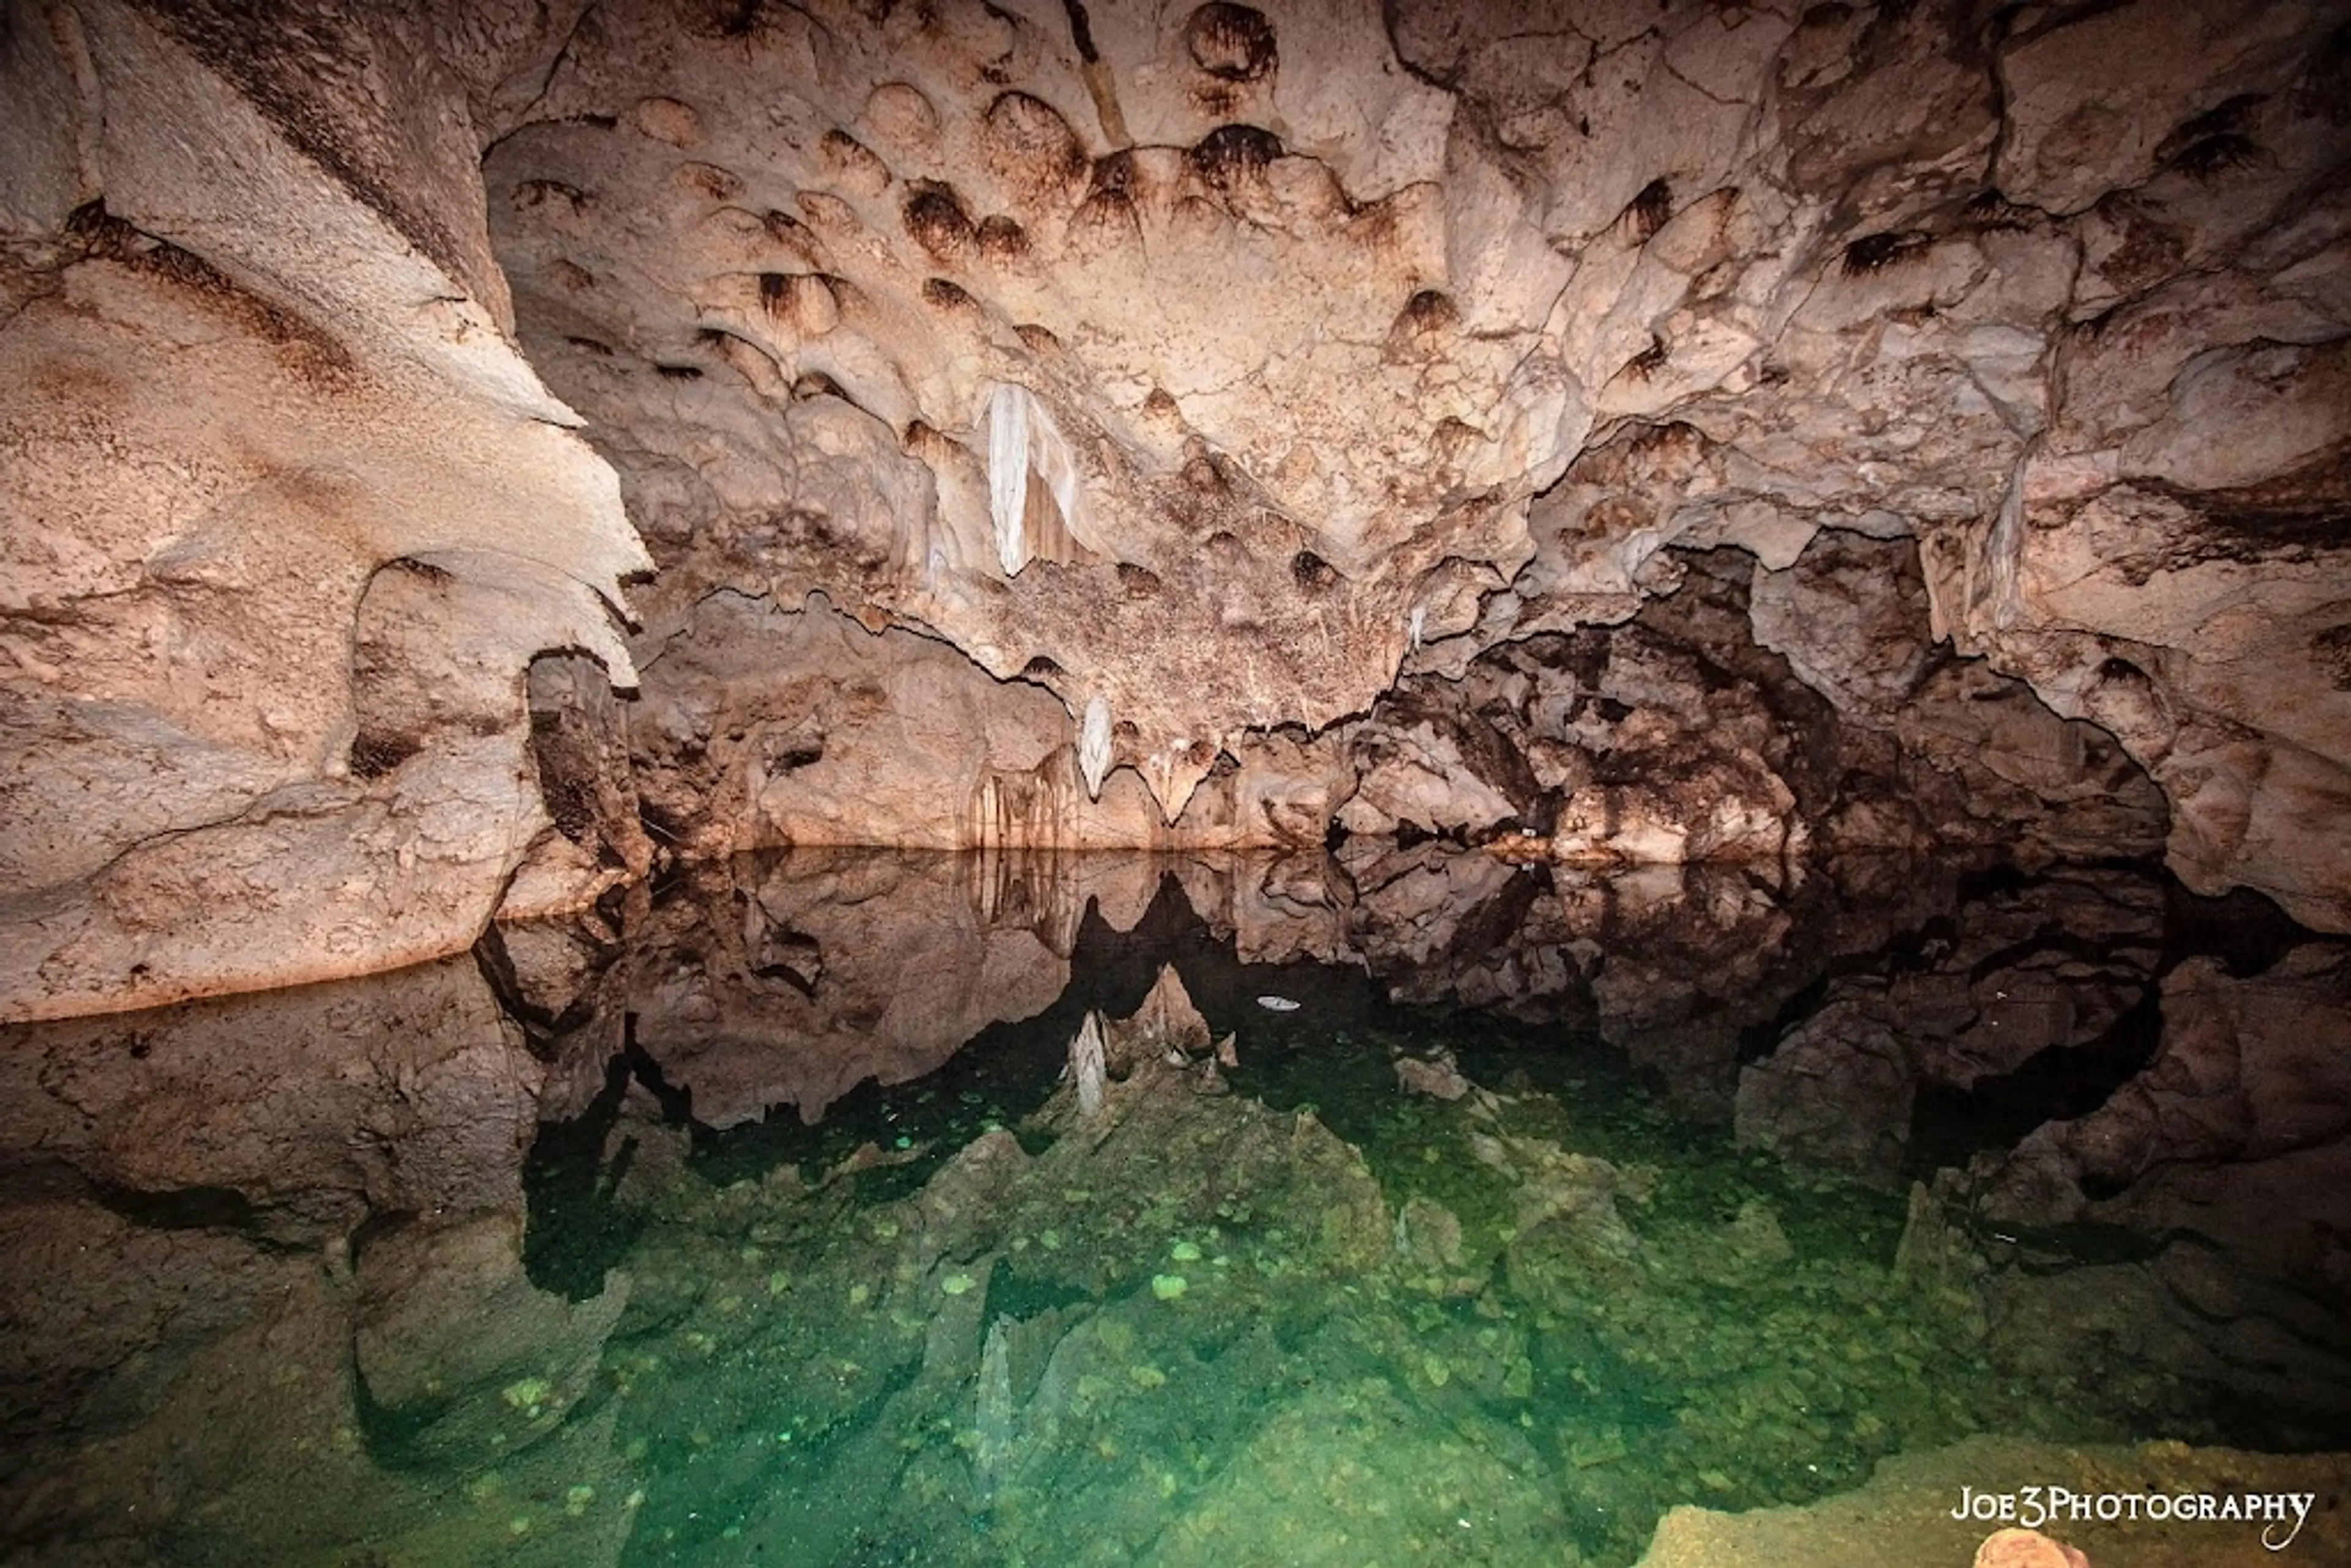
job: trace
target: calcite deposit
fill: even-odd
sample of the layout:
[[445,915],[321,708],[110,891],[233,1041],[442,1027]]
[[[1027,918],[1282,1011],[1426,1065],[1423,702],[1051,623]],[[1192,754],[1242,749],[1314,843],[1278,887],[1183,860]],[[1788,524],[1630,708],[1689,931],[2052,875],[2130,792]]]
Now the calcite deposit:
[[310,4],[267,20],[223,1],[26,0],[0,47],[0,1015],[61,1015],[376,968],[466,946],[494,915],[577,906],[660,862],[778,845],[1230,847],[1432,831],[1592,862],[1784,862],[1873,847],[2024,858],[2163,854],[2198,892],[2255,888],[2316,929],[2351,930],[2351,609],[2342,521],[2351,465],[2351,30],[2317,0],[1968,8],[1908,5],[1127,4]]

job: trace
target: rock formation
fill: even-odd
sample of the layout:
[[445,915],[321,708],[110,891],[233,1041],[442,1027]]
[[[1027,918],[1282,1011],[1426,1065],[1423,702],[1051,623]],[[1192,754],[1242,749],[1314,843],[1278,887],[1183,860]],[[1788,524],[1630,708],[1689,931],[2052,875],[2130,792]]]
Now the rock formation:
[[524,1563],[615,1562],[631,1526],[611,1422],[593,1414],[601,1351],[629,1293],[622,1283],[573,1303],[525,1277],[525,1159],[536,1134],[544,1071],[471,960],[461,957],[384,977],[183,1004],[139,1014],[0,1028],[0,1167],[8,1176],[0,1207],[0,1306],[12,1328],[0,1348],[0,1426],[9,1446],[8,1531],[16,1547],[55,1560],[144,1560],[206,1553],[221,1521],[241,1536],[231,1554],[282,1559],[345,1557],[360,1536],[397,1556],[479,1558],[485,1548],[450,1508],[450,1457],[495,1451],[517,1497],[566,1498],[575,1506],[541,1510],[540,1542],[493,1542]]
[[1970,10],[1923,5],[308,5],[281,27],[213,1],[23,0],[0,51],[0,430],[5,430],[0,1014],[59,1015],[383,967],[465,946],[492,915],[575,905],[654,862],[773,844],[1312,846],[1340,828],[1538,838],[1570,860],[1787,859],[1828,844],[2128,855],[2156,838],[2193,888],[2254,887],[2314,928],[2351,930],[2351,601],[2345,598],[2350,32],[2311,0]]
[[17,1016],[78,1012],[384,967],[469,944],[546,818],[527,752],[522,671],[541,648],[584,647],[627,683],[630,655],[611,617],[621,579],[648,566],[611,476],[515,346],[508,290],[486,240],[475,141],[455,77],[431,38],[361,7],[261,36],[233,9],[100,4],[10,9],[0,180],[4,553],[1,787],[8,829],[0,871],[0,1011]]

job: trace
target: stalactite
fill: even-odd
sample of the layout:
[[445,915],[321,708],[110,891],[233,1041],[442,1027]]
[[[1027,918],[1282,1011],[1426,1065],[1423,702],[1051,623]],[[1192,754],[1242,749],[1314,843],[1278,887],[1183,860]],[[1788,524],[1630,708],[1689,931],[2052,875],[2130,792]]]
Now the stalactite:
[[1112,742],[1110,708],[1105,698],[1098,694],[1089,700],[1081,724],[1078,754],[1081,769],[1087,784],[1090,798],[1099,800],[1102,780],[1110,768]]
[[[988,413],[988,476],[991,516],[999,562],[1007,577],[1017,576],[1038,554],[1066,560],[1080,545],[1080,477],[1074,453],[1043,404],[1027,388],[999,382],[991,392]],[[1059,519],[1040,519],[1030,514],[1031,478],[1043,480]]]
[[1218,749],[1215,743],[1186,740],[1172,742],[1134,765],[1160,808],[1163,821],[1172,827],[1181,816],[1202,781],[1212,767]]
[[1184,748],[1179,745],[1172,745],[1151,754],[1138,768],[1155,800],[1160,802],[1163,815],[1172,821],[1176,809],[1168,805],[1176,792],[1176,762]]
[[992,392],[989,409],[989,480],[991,512],[999,562],[1007,577],[1015,576],[1027,565],[1030,555],[1025,522],[1030,433],[1029,414],[1033,399],[1020,387],[999,383]]

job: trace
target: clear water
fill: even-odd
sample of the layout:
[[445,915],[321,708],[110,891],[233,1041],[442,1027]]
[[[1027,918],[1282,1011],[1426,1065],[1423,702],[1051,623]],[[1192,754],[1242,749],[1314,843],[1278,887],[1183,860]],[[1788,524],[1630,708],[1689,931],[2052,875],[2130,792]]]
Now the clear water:
[[[1301,1016],[1242,1030],[1221,1092],[1198,1066],[1145,1058],[1087,1119],[1068,1085],[1015,1122],[967,1130],[934,1098],[942,1125],[900,1151],[887,1131],[921,1114],[883,1103],[865,1129],[886,1163],[819,1162],[716,1186],[693,1168],[644,1203],[660,1217],[629,1252],[632,1300],[615,1341],[626,1448],[652,1479],[634,1544],[644,1561],[688,1560],[726,1542],[785,1562],[1555,1561],[1566,1542],[1597,1562],[1630,1562],[1671,1500],[1739,1504],[1812,1496],[1855,1479],[1876,1453],[2030,1418],[2039,1401],[2001,1383],[1985,1362],[1970,1303],[1896,1281],[1902,1200],[1836,1179],[1794,1177],[1673,1115],[1624,1073],[1480,1027],[1417,1015],[1322,1034]],[[1450,1049],[1510,1088],[1451,1103],[1399,1095],[1390,1055]],[[949,1102],[984,1124],[993,1106],[967,1090]]]
[[[2113,1337],[2071,1343],[2001,1277],[2126,1266],[2150,1244],[2113,1230],[2016,1237],[1975,1215],[1958,1184],[1911,1187],[1968,1135],[1967,1100],[1918,1114],[1917,1170],[1846,1173],[1738,1146],[1719,1060],[1711,1085],[1643,1067],[1583,984],[1517,991],[1517,1016],[1395,1002],[1377,940],[1330,964],[1199,918],[1169,890],[1124,934],[1099,917],[1019,927],[1067,977],[1043,1010],[995,1021],[931,1071],[886,1087],[866,1079],[823,1107],[762,1098],[759,1064],[802,1089],[856,1050],[900,1045],[967,1001],[1020,987],[937,932],[989,927],[987,910],[915,896],[910,935],[852,953],[840,921],[873,903],[772,873],[676,893],[561,1019],[522,1034],[485,1016],[467,967],[12,1038],[47,1092],[139,1044],[190,1082],[226,1073],[239,1031],[297,1040],[280,1089],[108,1126],[141,1092],[69,1091],[81,1134],[16,1124],[7,1174],[12,1263],[57,1270],[46,1306],[10,1297],[32,1342],[9,1364],[7,1533],[17,1561],[903,1564],[1632,1563],[1666,1508],[1799,1502],[1859,1484],[1879,1457],[1987,1432],[2085,1441],[2163,1437],[2316,1447],[2330,1417],[2236,1399],[2206,1364],[2168,1364]],[[1781,1029],[1830,966],[1815,957],[1763,985],[1715,1033],[1754,1052],[1757,1011]],[[1527,945],[1520,924],[1413,971],[1424,992]],[[856,996],[861,963],[925,999],[926,1021],[896,1020]],[[2136,1071],[2125,1028],[2082,1058],[2111,1078]],[[187,1158],[125,1155],[131,1135],[212,1140]],[[1092,1014],[1104,1030],[1098,1083],[1071,1043]],[[1918,951],[1914,910],[1882,953]]]

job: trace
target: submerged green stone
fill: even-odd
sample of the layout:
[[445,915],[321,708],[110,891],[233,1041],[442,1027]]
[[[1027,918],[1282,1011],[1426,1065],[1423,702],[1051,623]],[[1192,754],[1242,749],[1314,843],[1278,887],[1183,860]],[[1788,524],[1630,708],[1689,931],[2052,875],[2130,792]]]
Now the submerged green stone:
[[[1918,1287],[1927,1238],[1911,1238],[1907,1275],[1891,1267],[1907,1219],[1901,1195],[1754,1161],[1720,1129],[1685,1122],[1625,1071],[1578,1056],[1575,1088],[1520,1081],[1510,1094],[1399,1103],[1384,1049],[1323,1040],[1228,1073],[1234,1093],[1196,1093],[1180,1066],[1146,1061],[1082,1129],[1066,1086],[1013,1134],[987,1134],[913,1185],[852,1172],[819,1184],[705,1189],[685,1172],[637,1245],[636,1269],[695,1280],[751,1232],[789,1237],[789,1289],[765,1291],[761,1316],[629,1307],[643,1327],[614,1341],[661,1354],[662,1374],[635,1378],[617,1414],[622,1434],[647,1443],[645,1521],[685,1533],[710,1519],[743,1517],[743,1539],[798,1562],[849,1561],[850,1534],[809,1544],[773,1498],[860,1498],[861,1527],[949,1563],[1069,1561],[1069,1543],[1148,1520],[1169,1563],[1315,1560],[1338,1540],[1388,1542],[1395,1561],[1444,1561],[1437,1543],[1473,1539],[1493,1562],[1631,1563],[1667,1506],[1797,1502],[1860,1480],[1880,1456],[1987,1428],[2103,1436],[2129,1429],[2127,1412],[2101,1416],[2083,1395],[2061,1413],[1999,1374],[1974,1298],[1948,1267]],[[997,1258],[984,1319],[947,1303],[978,1291],[977,1270],[946,1272],[926,1300],[905,1288],[938,1255]],[[1121,1277],[1116,1260],[1154,1246],[1176,1265],[1200,1264],[1217,1237],[1215,1291],[1174,1270]],[[1268,1482],[1280,1475],[1357,1478],[1311,1497]],[[747,1455],[731,1472],[678,1461],[731,1447]],[[869,1292],[881,1312],[841,1312]]]

